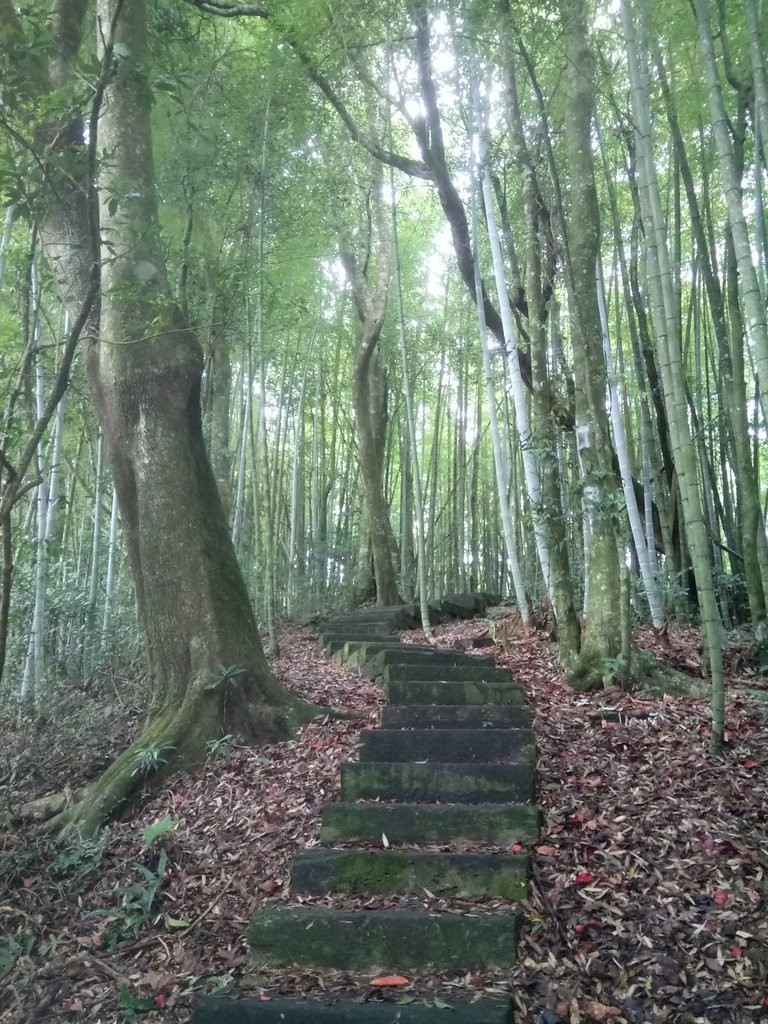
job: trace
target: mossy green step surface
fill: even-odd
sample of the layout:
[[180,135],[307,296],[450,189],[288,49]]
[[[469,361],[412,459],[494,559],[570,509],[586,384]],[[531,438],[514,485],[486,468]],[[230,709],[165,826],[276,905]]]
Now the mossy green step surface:
[[385,684],[385,689],[389,703],[393,705],[430,705],[487,705],[491,704],[520,706],[525,704],[525,694],[521,686],[513,682],[496,682],[474,681],[457,682],[397,680]]
[[381,679],[385,682],[393,680],[406,681],[410,680],[427,681],[481,681],[514,683],[513,675],[509,670],[497,668],[488,663],[472,664],[472,660],[455,665],[437,661],[433,662],[425,661],[419,664],[402,662],[388,665],[381,670]]
[[255,964],[267,967],[286,967],[295,966],[349,970],[378,970],[397,973],[415,969],[432,970],[478,970],[507,968],[515,964],[521,917],[516,911],[488,913],[479,910],[469,915],[431,913],[419,910],[345,910],[306,906],[299,908],[273,908],[257,911],[251,918],[247,932],[247,939]]
[[377,606],[334,616],[330,621],[334,623],[364,623],[373,621],[382,622],[388,622],[394,629],[409,629],[417,625],[420,617],[418,607],[412,603],[407,605],[387,606]]
[[517,842],[536,841],[539,833],[539,812],[535,806],[518,804],[440,804],[361,802],[338,802],[327,804],[322,810],[320,840],[324,845],[359,842],[382,844],[382,833],[390,844],[445,845],[460,841],[504,847]]
[[407,646],[398,642],[377,641],[379,642],[349,640],[342,649],[335,653],[334,657],[351,668],[359,668],[369,662],[377,655],[385,652],[392,655],[396,658],[407,655]]
[[291,876],[291,892],[318,895],[334,892],[357,894],[423,894],[424,888],[444,896],[466,899],[488,896],[514,901],[526,898],[529,863],[525,855],[435,853],[406,850],[338,850],[312,849],[299,851],[293,862]]
[[391,705],[382,709],[381,728],[394,729],[430,728],[435,729],[485,729],[508,728],[530,728],[534,715],[529,707],[518,705]]
[[528,803],[534,800],[534,771],[532,761],[510,764],[461,764],[361,762],[344,764],[341,768],[341,792],[343,801],[368,800],[393,800],[412,803],[436,801],[442,803]]
[[[319,638],[319,646],[330,655],[342,650],[346,644],[350,642],[351,636],[346,632],[341,633],[322,633]],[[399,641],[396,635],[387,636],[383,633],[378,637],[370,633],[363,633],[354,636],[356,642],[364,642],[379,639],[395,643]]]
[[534,738],[531,729],[519,728],[515,729],[477,730],[468,729],[448,730],[432,730],[428,729],[402,730],[374,729],[363,732],[359,755],[360,761],[386,761],[397,762],[418,761],[458,763],[467,762],[494,762],[514,757],[532,762],[535,756]]
[[404,666],[409,665],[423,665],[466,666],[470,668],[481,665],[491,669],[496,668],[496,663],[492,655],[484,654],[465,654],[458,650],[453,650],[449,647],[429,647],[418,644],[402,644],[396,651],[385,646],[379,651],[372,650],[368,661],[362,673],[372,679],[379,677],[388,665]]
[[345,634],[352,637],[362,634],[387,635],[396,634],[397,628],[388,617],[380,619],[371,619],[364,621],[339,619],[323,623],[321,629],[323,633]]
[[414,1002],[402,1005],[397,1002],[401,995],[394,995],[394,1001],[343,1001],[334,1003],[277,997],[271,997],[266,1002],[257,997],[235,998],[231,996],[205,996],[197,998],[193,1011],[191,1024],[513,1024],[513,1010],[507,1001],[482,999],[472,1004],[450,994],[440,1001],[451,1007],[435,1006],[433,997],[414,997]]

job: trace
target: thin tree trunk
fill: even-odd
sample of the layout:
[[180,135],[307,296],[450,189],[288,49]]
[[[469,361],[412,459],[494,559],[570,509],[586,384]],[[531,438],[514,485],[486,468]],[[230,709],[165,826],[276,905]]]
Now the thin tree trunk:
[[472,236],[476,240],[473,252],[476,303],[486,392],[487,410],[490,427],[499,507],[502,520],[504,542],[509,568],[511,572],[515,595],[522,622],[527,627],[530,619],[527,596],[515,540],[515,530],[509,500],[509,472],[507,462],[502,448],[498,422],[495,391],[486,324],[484,294],[480,270],[478,246],[477,187],[475,183],[475,167],[471,166],[472,185],[471,197]]
[[634,18],[629,0],[621,0],[621,14],[628,55],[638,163],[638,189],[643,215],[649,273],[648,282],[654,313],[654,323],[667,412],[687,536],[691,551],[700,607],[702,625],[706,638],[712,684],[712,749],[717,752],[722,746],[724,730],[724,705],[722,643],[722,631],[713,584],[711,560],[698,485],[695,450],[688,423],[680,332],[668,263],[667,240],[661,208],[653,151],[645,57],[641,60],[635,34]]
[[[430,637],[429,598],[427,586],[427,572],[423,494],[421,472],[419,461],[414,407],[409,368],[409,356],[406,337],[401,275],[400,252],[397,225],[397,209],[394,171],[390,166],[390,181],[395,280],[399,335],[403,374],[403,385],[405,397],[408,443],[415,502],[415,521],[417,536],[417,572],[419,601],[422,629],[425,636]],[[407,475],[403,472],[404,480]]]
[[[717,149],[727,214],[739,271],[739,292],[754,351],[764,415],[768,415],[768,321],[766,317],[766,308],[761,296],[742,199],[741,187],[717,67],[708,4],[708,0],[691,0],[696,17],[704,75],[708,93],[713,133]],[[749,7],[750,0],[744,6]]]

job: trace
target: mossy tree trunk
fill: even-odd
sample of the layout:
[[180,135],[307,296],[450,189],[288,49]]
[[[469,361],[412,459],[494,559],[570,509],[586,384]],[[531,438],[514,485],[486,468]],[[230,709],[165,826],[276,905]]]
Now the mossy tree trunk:
[[375,160],[371,167],[369,199],[373,213],[369,223],[370,236],[365,243],[369,248],[375,231],[377,242],[376,284],[372,290],[366,277],[367,259],[362,265],[348,232],[341,230],[339,245],[341,259],[351,287],[360,325],[360,334],[352,383],[353,401],[359,449],[359,462],[366,508],[366,515],[373,560],[377,605],[399,604],[400,599],[392,556],[392,531],[384,491],[384,435],[380,428],[386,417],[385,395],[380,389],[382,368],[378,365],[378,347],[386,315],[391,271],[392,248],[391,237],[381,195],[382,183],[381,167]]
[[[229,732],[260,743],[284,738],[314,711],[288,694],[270,672],[235,553],[202,433],[200,393],[203,363],[201,346],[171,295],[160,239],[153,167],[145,0],[98,0],[99,48],[112,25],[114,49],[99,125],[102,267],[101,327],[98,337],[88,345],[87,367],[111,463],[136,591],[138,613],[145,637],[150,676],[147,720],[139,737],[51,823],[52,827],[71,825],[86,833],[93,832],[149,784],[202,758],[206,742]],[[47,226],[57,256],[52,265],[66,283],[80,281],[83,223],[58,211]]]
[[593,62],[588,40],[584,0],[562,0],[560,7],[566,53],[568,82],[564,114],[564,130],[570,183],[565,208],[566,270],[575,384],[576,438],[583,483],[585,512],[590,524],[590,548],[588,572],[587,613],[580,653],[569,675],[573,684],[582,688],[601,686],[607,670],[606,662],[617,658],[621,651],[621,613],[619,557],[615,521],[619,488],[612,464],[612,451],[606,405],[606,372],[596,287],[596,267],[599,250],[600,224],[591,139],[591,124],[594,105]]

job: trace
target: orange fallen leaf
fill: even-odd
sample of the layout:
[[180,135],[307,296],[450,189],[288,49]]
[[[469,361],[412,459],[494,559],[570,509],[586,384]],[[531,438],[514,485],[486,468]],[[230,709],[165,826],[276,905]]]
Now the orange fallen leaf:
[[410,980],[401,976],[394,975],[377,978],[370,982],[371,986],[381,987],[398,986],[406,985],[410,984]]
[[557,855],[558,851],[557,849],[551,846],[543,845],[536,848],[536,852],[543,856],[553,856]]
[[618,1016],[621,1014],[621,1010],[617,1007],[604,1004],[590,1000],[586,1000],[584,1004],[584,1010],[597,1021],[605,1021]]

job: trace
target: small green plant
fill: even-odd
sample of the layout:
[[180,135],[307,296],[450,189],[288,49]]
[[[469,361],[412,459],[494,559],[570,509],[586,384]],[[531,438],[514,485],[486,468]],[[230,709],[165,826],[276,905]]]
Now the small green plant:
[[67,837],[65,843],[57,844],[58,849],[52,861],[50,871],[51,877],[60,882],[66,882],[68,892],[77,893],[84,891],[99,873],[104,851],[110,832],[105,829],[97,838],[91,839]]
[[167,860],[166,851],[161,849],[158,858],[157,865],[154,871],[140,864],[133,865],[143,878],[118,889],[117,894],[120,898],[120,904],[117,908],[92,911],[93,916],[106,917],[109,921],[104,931],[102,941],[105,948],[112,952],[121,942],[136,939],[144,927],[150,924],[155,915],[154,906],[158,894],[163,884]]
[[235,737],[230,734],[206,742],[206,748],[208,755],[218,757],[228,757],[231,753],[235,744]]
[[178,826],[178,822],[167,814],[165,817],[145,827],[142,831],[142,840],[144,849],[148,849],[160,838],[174,832]]
[[134,996],[129,986],[124,985],[120,987],[118,995],[118,1004],[123,1013],[125,1024],[137,1024],[138,1019],[138,1015],[146,1013],[156,1008],[156,1004],[154,1000],[149,998]]
[[134,762],[136,766],[132,772],[132,776],[139,774],[146,777],[158,771],[162,765],[166,764],[168,760],[166,754],[177,748],[170,746],[161,746],[151,745],[145,748],[139,748],[134,755]]

